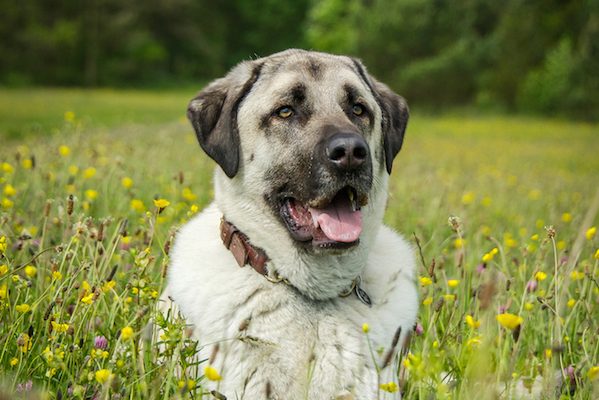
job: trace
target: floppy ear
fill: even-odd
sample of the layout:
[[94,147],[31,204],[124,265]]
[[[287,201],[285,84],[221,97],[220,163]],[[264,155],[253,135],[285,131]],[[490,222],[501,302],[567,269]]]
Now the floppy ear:
[[240,142],[237,121],[237,116],[239,105],[257,80],[261,69],[261,64],[248,63],[241,64],[235,68],[226,76],[211,83],[194,98],[190,101],[187,111],[187,116],[193,126],[201,147],[213,160],[217,162],[228,177],[233,178],[237,173],[239,167],[240,153]]
[[389,87],[373,78],[367,74],[364,67],[358,59],[352,59],[360,75],[372,92],[382,111],[382,122],[383,144],[387,173],[391,173],[394,158],[398,153],[402,146],[405,131],[409,117],[409,109],[407,103],[404,98],[393,92]]

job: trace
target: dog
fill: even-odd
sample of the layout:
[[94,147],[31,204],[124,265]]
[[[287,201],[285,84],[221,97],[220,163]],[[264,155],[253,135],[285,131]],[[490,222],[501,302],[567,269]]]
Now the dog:
[[[359,60],[344,56],[294,49],[238,64],[227,75],[209,84],[189,103],[187,114],[203,150],[219,165],[214,172],[215,201],[180,229],[173,245],[162,309],[176,308],[193,329],[193,336],[201,345],[198,360],[209,361],[222,377],[219,382],[204,381],[205,388],[215,390],[230,399],[376,399],[382,382],[397,381],[397,360],[390,362],[414,326],[418,306],[413,249],[400,235],[382,224],[392,164],[402,145],[409,114],[405,100],[369,75]],[[386,361],[372,350],[382,347],[388,355]]]

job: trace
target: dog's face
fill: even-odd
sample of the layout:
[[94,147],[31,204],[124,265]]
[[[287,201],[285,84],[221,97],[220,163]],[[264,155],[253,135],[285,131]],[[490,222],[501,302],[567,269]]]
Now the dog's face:
[[240,64],[225,77],[212,83],[190,102],[188,113],[201,146],[220,166],[229,179],[236,182],[240,202],[251,202],[253,211],[261,210],[284,227],[295,246],[309,252],[351,248],[359,243],[364,219],[369,216],[360,209],[368,204],[375,191],[382,190],[379,182],[391,172],[392,162],[401,147],[408,118],[408,111],[405,100],[369,76],[359,61],[347,57],[297,50],[290,50],[272,56]]

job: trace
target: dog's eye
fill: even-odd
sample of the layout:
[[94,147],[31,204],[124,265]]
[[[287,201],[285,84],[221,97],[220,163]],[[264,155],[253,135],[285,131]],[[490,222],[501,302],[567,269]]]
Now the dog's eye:
[[294,112],[292,108],[287,106],[285,106],[280,108],[276,111],[276,115],[281,118],[285,119],[290,117],[292,116]]
[[354,104],[352,107],[352,111],[354,115],[359,116],[363,115],[365,110],[364,111],[364,106],[360,104]]

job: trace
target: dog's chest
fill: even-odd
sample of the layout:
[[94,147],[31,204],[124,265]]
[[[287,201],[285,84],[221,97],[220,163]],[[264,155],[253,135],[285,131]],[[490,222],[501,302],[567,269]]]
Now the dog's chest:
[[[274,393],[286,393],[288,398],[300,397],[304,390],[314,391],[320,395],[329,389],[332,396],[344,390],[354,392],[359,388],[376,388],[376,376],[368,350],[367,336],[360,330],[363,318],[360,312],[344,303],[354,303],[352,299],[345,299],[322,302],[309,301],[284,286],[273,286],[269,284],[244,293],[245,300],[238,302],[243,297],[239,292],[228,304],[228,308],[221,308],[217,315],[209,314],[195,322],[197,338],[204,343],[219,342],[219,348],[213,363],[222,371],[224,380],[221,384],[231,392],[244,392],[269,388]],[[207,356],[214,351],[212,347],[204,350]]]

